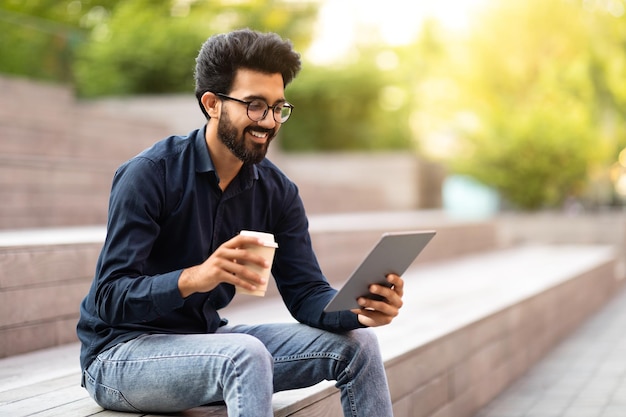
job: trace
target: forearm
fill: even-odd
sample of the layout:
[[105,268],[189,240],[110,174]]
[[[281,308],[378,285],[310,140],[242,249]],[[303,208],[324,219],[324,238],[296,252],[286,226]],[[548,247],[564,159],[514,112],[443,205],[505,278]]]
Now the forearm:
[[150,321],[162,316],[183,305],[184,300],[180,293],[178,286],[180,271],[175,271],[169,273],[152,276],[128,277],[122,277],[103,279],[98,288],[96,299],[96,305],[98,313],[101,319],[111,325],[118,325],[126,323],[138,323]]
[[293,298],[288,308],[294,317],[300,322],[315,327],[334,332],[342,332],[364,327],[359,321],[357,315],[350,311],[342,311],[325,313],[323,309],[334,295],[336,291],[326,284],[315,289],[309,289],[306,296],[302,298],[302,302],[294,301],[300,297]]
[[197,274],[199,273],[197,265],[196,267],[185,268],[181,273],[177,285],[182,298],[186,298],[197,291],[197,290],[194,284],[197,280]]

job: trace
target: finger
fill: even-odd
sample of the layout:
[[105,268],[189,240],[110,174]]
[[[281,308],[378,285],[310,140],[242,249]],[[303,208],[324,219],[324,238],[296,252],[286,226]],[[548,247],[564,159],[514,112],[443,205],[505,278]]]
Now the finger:
[[220,258],[227,260],[234,263],[243,265],[248,264],[254,264],[259,266],[263,268],[268,268],[270,265],[268,261],[262,256],[252,251],[249,251],[244,248],[223,248],[218,252],[216,251],[215,255]]
[[212,263],[213,275],[218,277],[219,282],[224,282],[254,290],[251,286],[263,285],[265,280],[254,270],[234,260],[223,258],[217,258]]
[[379,301],[364,297],[360,297],[357,301],[362,310],[367,311],[375,312],[382,315],[392,318],[397,316],[399,312],[399,308],[393,305],[386,301]]
[[403,295],[404,281],[399,275],[395,274],[388,274],[386,278],[387,278],[387,281],[391,284],[391,288],[394,290],[401,296]]
[[386,325],[392,322],[393,317],[386,315],[382,314],[379,312],[372,310],[361,309],[356,312],[359,317],[359,322],[370,327],[374,327]]
[[241,287],[253,291],[266,282],[260,275],[253,272],[248,272],[249,270],[244,267],[241,271],[233,273],[227,273],[224,275],[223,282],[226,282],[238,287]]
[[253,285],[262,285],[266,283],[265,280],[258,271],[253,269],[246,265],[233,262],[231,265],[231,275],[235,277],[235,279],[242,280],[249,283]]
[[390,288],[385,285],[374,284],[369,287],[370,293],[379,297],[383,297],[383,301],[375,300],[390,305],[397,309],[398,309],[403,305],[401,293],[400,295],[401,288]]
[[240,248],[247,245],[263,245],[263,241],[256,237],[243,235],[238,235],[223,243],[221,247],[229,248],[233,249]]
[[255,237],[242,235],[238,235],[223,243],[218,248],[213,254],[212,256],[220,257],[230,259],[249,260],[255,263],[259,263],[258,256],[254,255],[250,258],[246,258],[250,255],[244,249],[251,246],[262,246],[263,242],[259,239]]

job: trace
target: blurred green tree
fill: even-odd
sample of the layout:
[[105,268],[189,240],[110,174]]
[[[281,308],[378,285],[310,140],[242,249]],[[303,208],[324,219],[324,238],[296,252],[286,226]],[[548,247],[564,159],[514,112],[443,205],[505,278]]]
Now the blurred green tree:
[[412,119],[427,102],[420,94],[419,86],[431,77],[440,66],[445,47],[434,22],[425,22],[415,42],[402,46],[391,46],[371,40],[353,45],[348,58],[342,62],[329,66],[306,65],[298,79],[288,90],[288,97],[296,107],[293,118],[283,128],[282,147],[289,151],[400,150],[420,152],[419,131],[413,128]]
[[464,48],[459,48],[452,62],[457,70],[454,76],[458,91],[457,100],[450,108],[455,112],[463,111],[474,116],[474,124],[457,125],[463,143],[452,158],[456,170],[468,174],[497,189],[508,202],[523,209],[534,209],[557,206],[570,197],[580,196],[591,173],[611,159],[624,141],[624,60],[626,56],[623,16],[613,16],[602,10],[585,10],[582,3],[559,0],[514,0],[505,2],[496,2],[471,31]]
[[103,5],[111,7],[118,1],[68,1],[46,0],[31,1],[5,0],[0,7],[0,72],[45,80],[69,82],[73,79],[71,69],[73,58],[73,49],[87,37],[87,31],[84,25],[87,16],[92,9],[104,9]]
[[249,27],[259,30],[276,32],[298,44],[305,44],[309,42],[316,9],[307,3],[296,3],[279,0],[231,2],[189,1],[167,1],[133,0],[119,3],[110,15],[98,22],[91,34],[90,40],[79,48],[75,66],[76,80],[79,94],[86,96],[188,92],[193,89],[193,70],[197,53],[202,42],[209,36],[215,33],[242,27]]
[[119,4],[110,16],[105,15],[95,24],[89,40],[78,48],[77,58],[74,64],[77,91],[80,95],[89,97],[108,95],[149,94],[183,91],[189,91],[192,87],[193,61],[203,37],[200,32],[193,27],[194,23],[185,18],[172,17],[170,13],[171,5],[167,2],[153,2],[142,0],[135,0]]
[[310,2],[294,2],[286,0],[211,1],[205,0],[31,0],[5,0],[0,7],[0,72],[54,81],[72,82],[80,96],[90,96],[190,91],[195,57],[200,44],[211,34],[240,27],[249,27],[259,30],[274,31],[292,40],[297,47],[303,48],[309,43],[316,14],[316,5]]
[[372,61],[380,51],[372,51],[366,53],[356,62],[345,67],[335,68],[321,66],[305,65],[298,79],[288,90],[288,97],[295,105],[294,115],[282,129],[282,147],[289,151],[309,151],[322,150],[327,151],[401,149],[410,149],[412,144],[408,123],[408,95],[406,91],[406,83],[397,78],[381,72]]

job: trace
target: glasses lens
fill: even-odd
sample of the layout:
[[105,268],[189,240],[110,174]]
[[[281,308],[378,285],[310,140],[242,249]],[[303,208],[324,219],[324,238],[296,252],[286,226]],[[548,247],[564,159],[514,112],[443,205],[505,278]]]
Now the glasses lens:
[[279,114],[276,114],[275,117],[276,119],[276,116],[279,116],[281,124],[288,120],[291,114],[292,108],[291,106],[281,106]]
[[248,115],[251,120],[255,121],[259,121],[263,119],[266,115],[269,107],[264,101],[260,100],[254,100],[248,104]]

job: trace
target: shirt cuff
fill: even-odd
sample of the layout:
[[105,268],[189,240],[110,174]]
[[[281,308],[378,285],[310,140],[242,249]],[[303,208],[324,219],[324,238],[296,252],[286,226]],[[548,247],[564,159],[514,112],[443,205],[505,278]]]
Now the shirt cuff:
[[350,311],[340,311],[339,314],[339,321],[340,327],[346,330],[350,330],[367,327],[358,321],[358,315]]
[[183,270],[179,270],[168,273],[155,276],[151,279],[151,296],[154,303],[155,307],[159,314],[164,315],[183,305],[184,300],[178,287],[178,280]]

